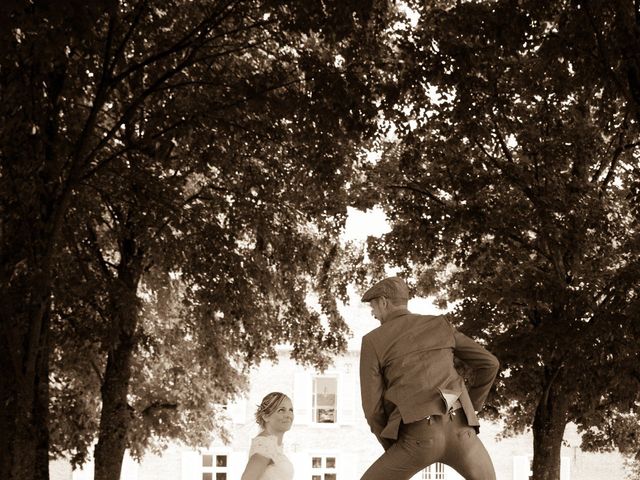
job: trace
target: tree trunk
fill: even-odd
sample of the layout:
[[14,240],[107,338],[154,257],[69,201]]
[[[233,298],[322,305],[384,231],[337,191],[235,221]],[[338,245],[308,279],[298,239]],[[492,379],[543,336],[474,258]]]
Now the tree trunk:
[[[0,406],[0,429],[3,433],[0,437],[0,478],[9,478],[9,474],[12,468],[11,460],[13,457],[13,442],[10,440],[14,438],[14,425],[12,420],[16,414],[16,406],[13,400],[15,397],[15,377],[9,352],[9,346],[6,341],[7,337],[4,333],[0,339]],[[3,329],[5,326],[5,320],[3,317],[2,323]]]
[[[68,138],[60,144],[58,137],[61,106],[60,98],[67,75],[66,69],[67,61],[62,49],[50,48],[44,53],[38,40],[28,49],[39,53],[26,56],[13,49],[7,58],[13,58],[7,71],[10,87],[20,86],[13,100],[19,109],[8,103],[2,114],[10,113],[12,127],[2,135],[2,176],[10,180],[4,183],[0,205],[3,215],[0,225],[0,370],[0,479],[9,480],[48,479],[49,447],[49,323],[52,283],[55,279],[51,268],[58,251],[61,229],[73,192],[81,177],[82,155],[96,122],[87,122],[84,135],[76,142]],[[16,18],[23,18],[25,12],[36,13],[30,21],[35,34],[48,12],[31,6]],[[72,162],[66,155],[67,144],[75,144],[75,154]],[[33,35],[47,43],[48,35]],[[102,13],[99,8],[95,13],[97,19]],[[95,111],[102,105],[96,104]]]
[[9,245],[2,245],[1,257],[4,263],[0,277],[0,301],[2,305],[0,333],[0,451],[0,478],[12,480],[48,479],[48,358],[49,354],[48,341],[51,281],[50,271],[55,232],[46,215],[54,209],[43,208],[45,220],[31,225],[16,216],[3,224],[3,232]]
[[120,476],[123,459],[127,443],[127,436],[132,417],[127,399],[131,374],[131,365],[134,352],[137,345],[136,331],[139,312],[139,302],[137,296],[138,283],[141,275],[142,254],[136,248],[135,241],[131,239],[123,241],[116,285],[110,293],[113,317],[113,333],[114,343],[109,350],[102,389],[102,406],[98,441],[95,448],[95,465],[94,480],[117,480]]
[[49,364],[50,344],[49,340],[50,334],[50,312],[48,308],[42,323],[41,340],[41,347],[38,356],[35,383],[34,414],[34,426],[36,434],[36,446],[35,477],[39,480],[49,480]]
[[102,389],[102,407],[100,423],[99,439],[95,449],[95,469],[94,480],[117,480],[120,476],[121,468],[126,445],[126,440],[131,417],[127,400],[128,390],[131,371],[131,360],[135,345],[135,340],[122,332],[120,343],[116,349],[109,353]]
[[533,422],[533,464],[532,468],[533,480],[560,480],[561,447],[567,419],[568,400],[560,387],[556,374],[547,382],[546,389],[538,405]]
[[[3,318],[2,352],[0,356],[1,369],[0,374],[0,397],[2,414],[0,416],[0,452],[0,479],[35,479],[48,480],[49,435],[48,430],[48,404],[49,400],[48,369],[48,350],[49,309],[47,305],[42,312],[37,312],[42,317],[38,319],[25,315],[11,315],[10,319]],[[25,320],[21,323],[17,323],[20,318]],[[28,325],[27,331],[23,328]]]
[[2,352],[1,396],[2,402],[2,412],[0,428],[2,432],[0,444],[0,453],[1,457],[0,472],[1,478],[13,480],[35,478],[36,440],[32,419],[33,415],[33,390],[34,382],[14,369],[11,358],[7,358],[9,352],[3,344]]

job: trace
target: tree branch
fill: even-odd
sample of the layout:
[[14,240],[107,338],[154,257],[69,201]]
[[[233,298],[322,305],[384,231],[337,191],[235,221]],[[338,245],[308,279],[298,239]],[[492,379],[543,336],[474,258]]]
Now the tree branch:
[[[607,174],[600,187],[600,195],[605,192],[608,185],[612,179],[620,157],[627,149],[627,144],[625,144],[625,136],[629,129],[629,124],[628,119],[629,115],[629,111],[627,110],[617,136],[618,140],[617,145],[614,150]],[[603,160],[598,169],[592,177],[591,181],[595,183],[604,171],[606,163]]]
[[103,56],[101,77],[100,84],[106,85],[111,77],[110,59],[109,55],[111,50],[115,28],[116,16],[115,11],[110,14],[109,20],[107,34]]
[[516,163],[515,162],[512,154],[502,135],[494,115],[491,115],[494,129],[494,133],[498,141],[503,154],[508,161],[512,164]]
[[386,188],[405,190],[408,190],[425,196],[435,201],[440,205],[445,206],[450,206],[447,202],[440,199],[434,194],[430,192],[411,185],[395,185],[386,185]]
[[125,49],[127,43],[128,43],[132,36],[141,19],[148,0],[141,0],[138,5],[136,12],[130,25],[128,30],[113,55],[111,64],[109,67],[109,77],[110,79],[117,65],[118,60],[120,59]]
[[148,417],[153,416],[157,412],[163,410],[176,410],[178,406],[178,403],[160,402],[154,402],[143,409],[139,414],[144,417]]
[[97,236],[92,226],[88,220],[85,225],[87,230],[87,234],[90,246],[92,250],[100,268],[103,274],[107,280],[112,280],[113,276],[105,260],[98,242]]
[[581,1],[580,3],[586,12],[591,29],[595,37],[598,51],[607,73],[609,73],[611,78],[618,89],[626,98],[629,103],[633,101],[628,97],[627,90],[615,73],[604,47],[605,43],[604,39],[602,38],[601,29],[595,23],[594,16],[589,7],[590,1]]
[[[150,96],[156,92],[160,85],[170,78],[177,74],[193,61],[194,49],[186,58],[175,67],[170,69],[163,74],[128,105],[128,106],[115,124],[86,157],[85,164],[89,164],[98,151],[111,141],[120,128],[121,125],[127,123],[133,116],[137,108]],[[85,173],[82,178],[88,178],[96,172],[97,166]]]
[[138,142],[133,143],[129,142],[123,147],[114,151],[108,156],[96,163],[94,167],[83,175],[82,181],[86,181],[105,167],[115,159],[123,155],[123,154],[137,150],[141,151],[141,146],[151,141],[159,139],[168,133],[176,129],[180,126],[188,123],[188,120],[182,118],[177,121],[156,132],[148,137],[144,137]]

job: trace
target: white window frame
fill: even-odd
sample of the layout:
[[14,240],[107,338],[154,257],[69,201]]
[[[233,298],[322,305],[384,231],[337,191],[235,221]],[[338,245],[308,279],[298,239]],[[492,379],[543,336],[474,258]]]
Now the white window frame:
[[[315,476],[319,476],[321,480],[325,480],[326,474],[331,474],[335,475],[335,479],[339,480],[338,472],[339,460],[338,455],[331,453],[332,454],[326,453],[313,453],[308,457],[311,463],[310,468],[310,475],[309,480],[313,480]],[[320,467],[313,467],[313,458],[321,458],[321,463]],[[333,467],[327,467],[327,459],[331,457],[334,461]]]
[[[336,428],[342,426],[355,424],[356,399],[360,396],[356,388],[358,380],[352,368],[348,374],[338,367],[322,372],[310,369],[296,369],[294,376],[293,401],[295,412],[295,418],[294,423],[300,425],[310,425],[316,428]],[[314,380],[318,377],[331,377],[337,379],[336,423],[320,423],[315,421],[314,415]]]
[[[222,473],[226,474],[226,480],[231,480],[230,461],[231,457],[230,452],[225,449],[217,449],[211,450],[202,451],[199,456],[200,460],[199,468],[200,472],[200,477],[196,480],[204,480],[204,473],[212,473],[212,480],[216,480],[217,473]],[[217,458],[221,456],[226,457],[226,466],[217,466]],[[204,458],[208,455],[212,457],[212,466],[204,466]]]
[[[314,374],[311,379],[311,423],[312,425],[325,428],[337,426],[341,424],[341,418],[342,414],[340,410],[340,402],[341,388],[340,375],[334,373],[328,372],[323,374]],[[335,380],[336,389],[334,394],[336,395],[334,408],[335,408],[335,422],[319,422],[316,420],[317,416],[316,415],[318,407],[316,404],[316,398],[315,386],[316,380],[322,378]]]
[[441,462],[436,462],[415,474],[410,480],[464,480],[455,469]]
[[420,476],[420,480],[447,480],[448,478],[446,468],[444,464],[439,462],[437,462],[428,466],[422,470]]

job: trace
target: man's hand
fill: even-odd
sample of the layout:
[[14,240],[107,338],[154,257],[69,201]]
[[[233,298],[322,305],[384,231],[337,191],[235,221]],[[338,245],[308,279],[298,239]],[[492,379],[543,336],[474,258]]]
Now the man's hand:
[[382,437],[378,437],[378,440],[383,447],[383,448],[386,452],[395,442],[396,441],[386,438]]

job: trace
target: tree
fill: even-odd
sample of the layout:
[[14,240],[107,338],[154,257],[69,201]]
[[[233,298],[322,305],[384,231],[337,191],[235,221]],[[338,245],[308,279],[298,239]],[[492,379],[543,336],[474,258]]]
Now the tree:
[[102,105],[99,101],[91,114],[86,117],[83,105],[75,101],[67,106],[68,119],[87,118],[87,128],[61,140],[60,114],[64,104],[61,100],[67,78],[79,73],[78,82],[86,78],[86,71],[68,71],[71,54],[76,55],[82,38],[87,43],[97,42],[89,27],[108,5],[99,1],[86,6],[80,2],[69,2],[63,5],[38,5],[6,1],[2,6],[1,46],[4,52],[0,76],[2,101],[1,114],[3,120],[0,187],[2,193],[0,206],[2,235],[0,251],[2,310],[0,397],[3,407],[0,419],[1,439],[0,474],[7,478],[25,478],[46,477],[48,470],[48,345],[50,293],[53,280],[52,268],[63,216],[71,201],[71,193],[82,172],[81,161],[87,153],[87,132],[92,129],[93,119]]
[[[168,285],[168,274],[180,264],[188,311],[206,342],[226,327],[229,352],[254,361],[270,353],[275,340],[291,340],[297,359],[322,361],[322,351],[341,348],[344,325],[331,298],[340,292],[333,269],[337,251],[329,241],[345,217],[347,184],[353,173],[355,141],[374,127],[375,106],[369,65],[377,44],[374,32],[381,14],[367,2],[289,5],[285,2],[110,2],[96,3],[69,2],[62,4],[7,2],[3,4],[2,116],[7,126],[2,133],[1,205],[2,233],[0,289],[3,303],[0,396],[3,405],[0,474],[7,478],[47,478],[49,374],[50,348],[55,362],[55,408],[67,406],[87,415],[75,418],[77,426],[54,437],[82,452],[97,421],[91,414],[99,402],[91,394],[100,384],[104,433],[96,453],[105,467],[98,476],[115,477],[131,416],[126,398],[133,362],[158,353],[150,347],[139,349],[140,289],[153,287],[152,295]],[[330,320],[326,336],[319,317],[306,309],[305,293],[319,287],[323,307]],[[73,357],[61,354],[63,346],[76,345],[89,356],[78,364],[90,366],[97,376],[86,383],[87,373],[68,367]],[[76,398],[65,397],[61,386],[76,389],[88,384],[89,392]],[[265,320],[272,326],[269,336],[255,336]],[[85,322],[96,321],[97,333]],[[161,284],[151,282],[150,271]]]
[[403,267],[422,294],[439,293],[442,301],[454,302],[461,329],[487,343],[503,364],[490,405],[502,416],[510,433],[532,428],[534,440],[533,476],[537,480],[559,479],[560,445],[567,422],[575,422],[584,433],[585,447],[600,448],[625,445],[624,452],[638,451],[637,437],[625,435],[630,429],[611,428],[617,418],[638,418],[640,321],[638,315],[640,276],[640,233],[638,229],[637,188],[639,178],[637,77],[638,67],[638,16],[627,2],[434,2],[430,5],[407,2],[417,17],[414,25],[404,20],[404,34],[397,39],[396,87],[387,91],[384,120],[395,129],[379,143],[382,158],[372,166],[363,206],[381,201],[393,228],[380,243],[370,242],[371,254],[377,263],[390,262]]

